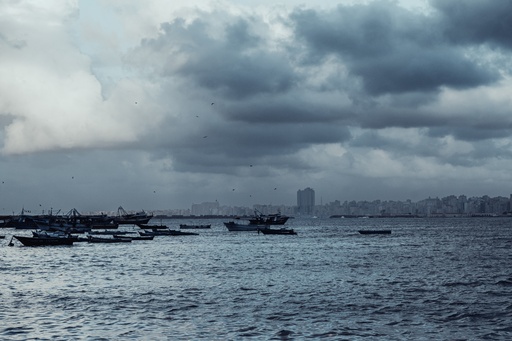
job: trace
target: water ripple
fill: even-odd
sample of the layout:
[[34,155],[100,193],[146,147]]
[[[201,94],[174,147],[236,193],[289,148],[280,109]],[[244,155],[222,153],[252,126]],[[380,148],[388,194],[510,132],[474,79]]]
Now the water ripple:
[[[290,223],[300,234],[295,238],[269,238],[250,233],[228,233],[219,220],[212,220],[212,230],[190,238],[162,238],[130,245],[105,245],[81,244],[68,248],[36,248],[14,247],[1,249],[2,291],[0,295],[0,340],[139,340],[143,339],[204,340],[268,339],[274,340],[327,339],[361,340],[366,339],[405,340],[458,339],[506,340],[512,338],[512,304],[508,301],[512,294],[512,279],[510,271],[510,229],[503,229],[511,220],[491,219],[410,219],[306,220],[295,219]],[[375,228],[380,226],[393,229],[392,235],[367,238],[354,231],[364,228]]]

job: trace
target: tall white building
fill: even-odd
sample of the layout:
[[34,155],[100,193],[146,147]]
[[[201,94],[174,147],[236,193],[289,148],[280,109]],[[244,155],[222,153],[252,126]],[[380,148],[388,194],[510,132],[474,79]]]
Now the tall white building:
[[298,213],[300,214],[309,215],[313,214],[315,205],[315,191],[312,189],[308,187],[303,190],[298,190],[297,193],[297,203]]

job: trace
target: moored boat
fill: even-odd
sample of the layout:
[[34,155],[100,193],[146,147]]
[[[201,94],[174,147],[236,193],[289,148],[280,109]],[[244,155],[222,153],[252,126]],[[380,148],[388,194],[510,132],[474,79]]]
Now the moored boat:
[[265,215],[260,212],[256,210],[254,216],[249,219],[249,224],[254,225],[284,225],[290,217],[283,215],[279,212],[275,214],[273,214]]
[[136,224],[139,228],[144,229],[156,230],[157,229],[169,229],[169,227],[165,225],[156,225],[140,224]]
[[228,222],[224,222],[224,224],[228,230],[233,232],[240,231],[252,231],[256,232],[260,228],[265,228],[268,226],[266,225],[246,224],[241,224],[232,221]]
[[391,234],[391,230],[359,230],[358,232],[361,234]]
[[20,236],[14,235],[13,237],[19,241],[25,246],[47,246],[68,245],[72,245],[75,240],[74,238],[64,237],[40,237]]
[[118,209],[118,215],[114,218],[114,222],[118,224],[146,224],[152,219],[153,215],[154,214],[149,214],[147,213],[143,210],[139,212],[133,213],[128,213],[120,206]]
[[136,240],[153,240],[154,238],[154,236],[140,236],[142,235],[135,236],[117,235],[113,235],[113,238],[125,239]]
[[297,234],[293,229],[281,228],[273,228],[267,227],[265,228],[260,228],[258,229],[258,233],[268,234],[275,235],[297,235]]
[[165,229],[154,229],[152,230],[148,230],[140,231],[138,232],[140,236],[173,236],[192,235],[198,235],[198,233],[189,232],[185,232],[177,230]]
[[92,230],[89,232],[89,235],[124,235],[134,233],[136,232],[128,231],[110,230]]
[[180,224],[180,229],[209,229],[211,228],[211,224],[200,225],[196,225]]
[[131,242],[132,240],[133,239],[123,238],[118,238],[98,237],[89,235],[88,238],[88,242],[91,243],[112,243]]

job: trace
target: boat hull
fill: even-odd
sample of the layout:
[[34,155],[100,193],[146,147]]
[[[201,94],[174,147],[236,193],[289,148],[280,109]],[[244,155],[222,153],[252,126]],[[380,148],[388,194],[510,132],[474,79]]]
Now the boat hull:
[[194,225],[180,224],[180,229],[210,229],[211,227],[211,225],[210,224],[206,225]]
[[192,235],[198,235],[197,233],[189,232],[184,232],[176,230],[172,230],[168,229],[169,230],[159,230],[145,231],[143,232],[139,231],[139,235],[142,236],[173,236]]
[[258,228],[258,233],[260,233],[272,235],[296,235],[297,233],[292,229],[287,229],[283,228],[279,229],[267,228],[260,228],[259,230]]
[[17,236],[13,236],[25,246],[48,246],[69,245],[73,245],[75,239],[71,238],[51,237],[37,237]]
[[257,229],[268,227],[265,225],[260,225],[242,224],[238,224],[234,222],[225,222],[224,224],[229,231],[244,231],[255,232],[259,230]]
[[89,236],[88,238],[88,242],[91,243],[114,243],[131,242],[132,240],[133,239],[123,238],[115,238],[97,237]]
[[391,234],[391,230],[359,230],[358,232],[361,234],[367,235],[368,234]]

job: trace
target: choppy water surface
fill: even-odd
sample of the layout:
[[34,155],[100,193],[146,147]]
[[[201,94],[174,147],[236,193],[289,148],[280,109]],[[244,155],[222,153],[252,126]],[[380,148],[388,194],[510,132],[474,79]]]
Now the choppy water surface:
[[[274,340],[324,339],[441,340],[512,340],[512,218],[436,219],[294,219],[286,223],[298,231],[298,236],[265,236],[250,232],[228,232],[219,220],[212,220],[212,230],[199,230],[200,236],[161,236],[149,241],[115,244],[76,243],[73,247],[39,247],[7,246],[11,235],[30,233],[0,228],[6,239],[0,241],[0,340],[161,340],[230,340],[251,339]],[[392,228],[392,235],[359,235],[356,230],[365,228]],[[176,229],[181,221],[162,221]]]

